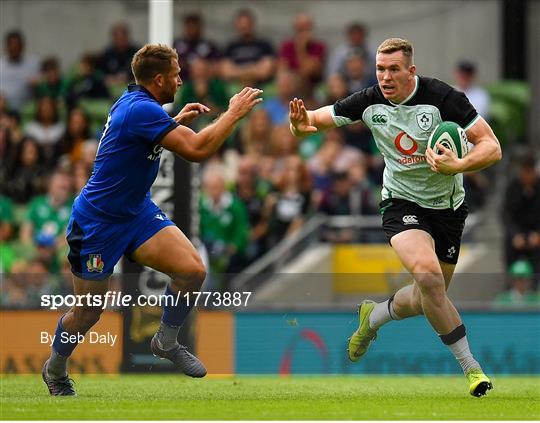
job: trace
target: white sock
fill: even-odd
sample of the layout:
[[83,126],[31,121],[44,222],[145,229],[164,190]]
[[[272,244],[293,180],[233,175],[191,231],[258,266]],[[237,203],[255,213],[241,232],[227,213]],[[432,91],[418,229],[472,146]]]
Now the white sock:
[[395,313],[393,309],[391,300],[390,299],[380,303],[376,304],[372,312],[369,317],[369,324],[370,328],[377,330],[383,325],[388,322],[392,320],[399,320],[399,317]]
[[470,369],[481,369],[480,365],[474,358],[470,350],[466,335],[456,342],[452,344],[448,345],[448,347],[458,361],[462,368],[465,375]]

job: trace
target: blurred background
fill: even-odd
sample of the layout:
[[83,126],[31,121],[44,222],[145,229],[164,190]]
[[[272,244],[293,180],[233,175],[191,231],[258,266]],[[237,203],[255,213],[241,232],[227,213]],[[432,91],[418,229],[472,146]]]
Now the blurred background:
[[[450,291],[471,334],[472,347],[490,373],[538,373],[540,369],[539,275],[540,271],[540,114],[540,2],[531,0],[441,1],[190,1],[158,2],[134,0],[70,1],[1,0],[0,115],[0,295],[2,336],[18,342],[2,343],[0,372],[28,373],[40,369],[49,348],[39,343],[39,331],[52,331],[59,313],[40,309],[41,294],[72,294],[65,231],[74,198],[89,178],[107,112],[132,79],[130,63],[133,54],[156,33],[167,34],[180,56],[183,84],[169,113],[176,114],[186,102],[202,102],[213,109],[192,125],[198,131],[226,110],[229,98],[245,85],[263,87],[265,101],[243,121],[216,156],[201,165],[191,165],[164,152],[159,176],[153,188],[153,198],[192,240],[206,259],[209,274],[203,290],[214,292],[252,292],[247,307],[199,307],[182,331],[183,340],[194,348],[212,373],[447,373],[459,369],[421,317],[385,327],[373,351],[359,366],[349,367],[345,352],[347,338],[356,327],[355,306],[365,298],[383,300],[411,280],[384,239],[378,207],[384,165],[368,129],[360,123],[297,140],[288,129],[288,101],[301,96],[312,110],[376,83],[374,63],[376,47],[387,37],[404,37],[413,43],[418,74],[438,78],[465,92],[480,114],[491,124],[503,147],[503,161],[491,169],[464,175],[470,214],[466,224],[460,261]],[[123,339],[104,360],[105,347],[82,345],[73,355],[75,371],[89,373],[169,369],[158,364],[149,353],[148,342],[158,326],[161,309],[148,306],[108,310],[99,326],[115,332]],[[163,292],[167,278],[125,261],[118,266],[110,289],[134,295]]]

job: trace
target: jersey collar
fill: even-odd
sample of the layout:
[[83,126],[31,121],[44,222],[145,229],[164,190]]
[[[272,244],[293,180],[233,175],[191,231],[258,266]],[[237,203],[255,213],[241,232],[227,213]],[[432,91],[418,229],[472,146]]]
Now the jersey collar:
[[415,75],[415,87],[414,89],[408,97],[401,102],[399,103],[395,103],[390,100],[388,100],[392,105],[397,106],[402,105],[406,103],[411,99],[412,99],[417,92],[419,87],[419,79],[418,75]]
[[144,86],[132,83],[128,85],[128,90],[129,92],[140,91],[146,93],[149,97],[157,102],[159,101],[153,96],[151,92],[144,87]]

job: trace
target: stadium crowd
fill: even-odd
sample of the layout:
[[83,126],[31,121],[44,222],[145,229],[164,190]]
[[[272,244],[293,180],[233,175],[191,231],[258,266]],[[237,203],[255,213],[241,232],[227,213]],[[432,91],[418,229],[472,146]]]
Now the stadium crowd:
[[[288,129],[288,101],[295,96],[303,98],[309,110],[324,105],[376,83],[374,60],[376,58],[367,41],[367,27],[354,21],[345,28],[343,42],[331,48],[319,36],[311,18],[303,13],[294,18],[290,37],[275,45],[257,31],[257,21],[250,10],[238,10],[229,42],[220,46],[205,36],[203,16],[193,12],[183,17],[182,35],[173,42],[179,56],[183,82],[171,113],[177,112],[185,102],[200,102],[212,108],[210,113],[194,121],[194,130],[213,120],[228,107],[228,98],[244,85],[264,88],[265,102],[248,117],[214,157],[201,167],[202,191],[198,210],[200,211],[200,238],[209,252],[211,273],[237,273],[286,237],[299,229],[312,213],[325,213],[329,215],[376,215],[384,165],[368,129],[360,123],[297,140]],[[61,64],[57,56],[35,57],[25,52],[24,34],[14,30],[5,36],[5,54],[0,59],[2,79],[0,96],[0,270],[6,277],[1,290],[1,305],[11,307],[35,306],[41,294],[71,292],[65,230],[74,198],[90,177],[99,137],[110,106],[132,80],[130,60],[139,47],[131,38],[128,26],[120,22],[111,29],[111,43],[100,52],[82,52],[77,64]],[[508,236],[514,250],[527,249],[527,260],[539,262],[540,236],[534,213],[517,207],[505,219],[517,222]],[[475,64],[460,61],[456,69],[456,85],[465,92],[482,115],[489,115],[489,98],[483,89],[475,85]],[[468,201],[473,210],[484,206],[487,182],[482,173],[466,175]],[[522,200],[540,194],[538,173],[524,182]],[[355,231],[325,233],[328,241],[353,242],[360,239]],[[521,212],[529,212],[536,223],[520,232]],[[515,188],[508,195],[518,196]]]

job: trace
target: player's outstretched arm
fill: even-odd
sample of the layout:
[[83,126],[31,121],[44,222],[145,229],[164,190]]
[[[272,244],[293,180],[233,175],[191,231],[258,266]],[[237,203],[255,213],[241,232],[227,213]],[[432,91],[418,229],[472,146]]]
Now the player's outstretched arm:
[[336,126],[333,119],[331,110],[332,106],[327,106],[311,111],[307,110],[302,99],[295,98],[289,102],[289,116],[291,132],[298,137],[303,137],[309,134],[334,127]]
[[213,123],[197,133],[185,126],[179,126],[164,137],[160,144],[165,148],[177,154],[190,161],[199,162],[204,160],[214,154],[232,132],[236,124],[246,115],[252,110],[254,106],[262,101],[260,97],[262,90],[254,88],[246,87],[230,99],[228,110],[224,113]]

